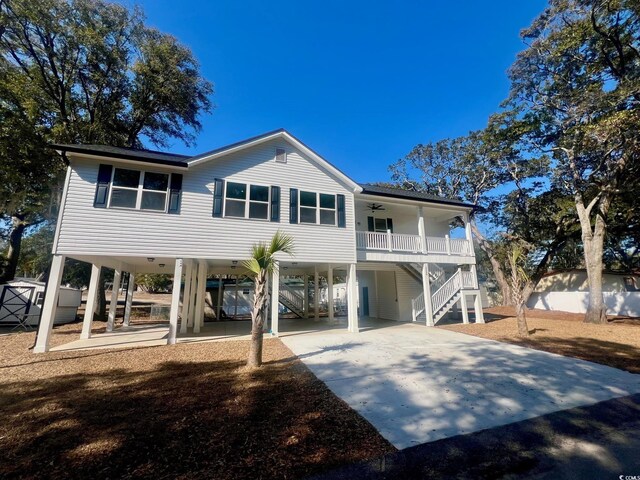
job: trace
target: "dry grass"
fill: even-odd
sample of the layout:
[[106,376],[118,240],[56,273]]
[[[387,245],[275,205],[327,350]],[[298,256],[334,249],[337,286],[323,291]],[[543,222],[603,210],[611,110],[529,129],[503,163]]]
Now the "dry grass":
[[[237,341],[116,350],[50,353],[35,355],[27,351],[34,341],[33,332],[0,336],[0,409],[3,413],[0,424],[1,478],[129,478],[133,477],[238,479],[245,478],[298,478],[359,460],[373,458],[395,450],[372,426],[329,391],[326,386],[312,375],[278,339],[270,339],[265,342],[265,367],[250,372],[244,367],[249,343]],[[80,325],[56,327],[52,338],[55,345],[78,337]]]
[[606,325],[586,324],[582,322],[584,315],[561,312],[531,310],[527,311],[527,321],[530,333],[528,338],[519,338],[513,309],[508,307],[498,307],[486,310],[488,321],[486,325],[474,324],[464,325],[458,324],[439,327],[485,338],[502,341],[607,365],[634,373],[640,373],[640,319],[618,318],[611,321]]

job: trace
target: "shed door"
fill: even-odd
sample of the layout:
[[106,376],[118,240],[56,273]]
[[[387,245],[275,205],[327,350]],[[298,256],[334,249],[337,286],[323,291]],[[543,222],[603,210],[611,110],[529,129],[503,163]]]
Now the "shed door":
[[0,322],[13,323],[18,322],[18,316],[24,314],[28,313],[35,288],[30,286],[13,286],[5,285],[0,296]]

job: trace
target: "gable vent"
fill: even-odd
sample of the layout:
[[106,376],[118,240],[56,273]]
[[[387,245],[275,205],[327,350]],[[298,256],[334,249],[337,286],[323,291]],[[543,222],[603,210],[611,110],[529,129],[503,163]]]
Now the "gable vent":
[[287,155],[285,149],[281,148],[276,148],[276,154],[275,158],[276,162],[281,163],[287,163]]

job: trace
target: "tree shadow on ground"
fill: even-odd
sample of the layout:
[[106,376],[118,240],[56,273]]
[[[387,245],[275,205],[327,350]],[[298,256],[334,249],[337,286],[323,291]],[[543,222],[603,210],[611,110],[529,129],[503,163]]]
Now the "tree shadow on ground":
[[449,438],[413,447],[369,461],[357,463],[315,476],[308,480],[387,479],[401,478],[405,480],[467,478],[483,479],[510,478],[616,478],[634,466],[627,462],[635,462],[640,441],[640,394],[599,403],[593,406],[576,408],[474,433]]
[[[610,366],[633,373],[640,374],[640,350],[632,345],[584,337],[566,338],[540,336],[533,338],[507,337],[500,339],[501,341],[545,351]],[[533,333],[545,331],[544,329],[534,329]]]
[[[0,378],[0,409],[3,413],[0,441],[4,459],[0,465],[0,478],[69,478],[173,478],[177,477],[229,479],[248,478],[298,478],[366,458],[371,458],[394,450],[366,421],[354,413],[294,358],[280,363],[271,362],[257,372],[244,369],[247,342],[235,342],[239,353],[232,358],[206,359],[208,350],[224,348],[217,344],[166,347],[106,352],[99,357],[58,358],[58,364],[46,367],[30,365],[16,366]],[[42,373],[25,373],[24,368],[33,369],[40,367]],[[203,359],[193,359],[194,351],[202,354]]]

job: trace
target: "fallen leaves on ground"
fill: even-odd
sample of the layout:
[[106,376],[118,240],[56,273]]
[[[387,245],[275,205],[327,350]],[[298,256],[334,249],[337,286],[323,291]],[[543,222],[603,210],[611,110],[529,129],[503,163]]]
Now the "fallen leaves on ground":
[[[328,470],[344,464],[377,457],[395,450],[372,426],[333,394],[277,339],[265,340],[265,365],[257,370],[247,370],[248,341],[234,341],[175,345],[171,346],[31,354],[28,349],[33,344],[35,333],[15,333],[0,336],[0,411],[4,412],[0,426],[0,448],[3,454],[0,470],[1,478],[129,478],[133,477],[238,479],[245,478],[298,478]],[[76,339],[80,331],[80,324],[56,327],[52,340],[53,345]]]

